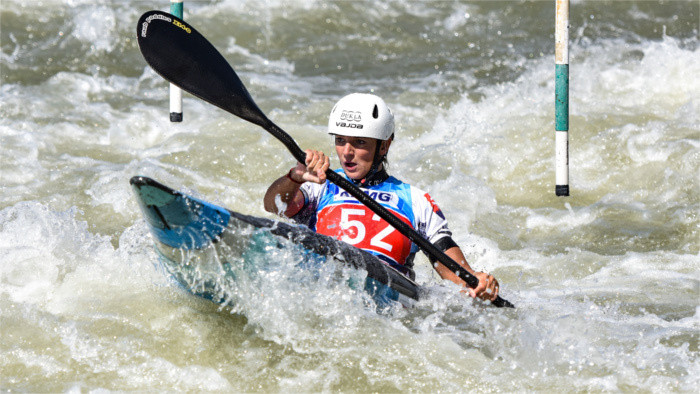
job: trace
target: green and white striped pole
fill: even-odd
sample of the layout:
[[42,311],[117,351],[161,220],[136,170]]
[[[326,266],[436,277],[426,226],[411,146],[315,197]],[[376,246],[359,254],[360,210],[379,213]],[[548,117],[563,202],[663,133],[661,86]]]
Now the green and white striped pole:
[[[183,118],[182,107],[182,92],[180,88],[170,83],[170,122],[182,122]],[[171,0],[171,4],[170,13],[178,18],[183,19],[183,0]]]
[[555,192],[557,196],[569,196],[569,156],[568,141],[569,119],[569,61],[568,56],[569,0],[556,0],[555,51],[555,143],[556,181]]

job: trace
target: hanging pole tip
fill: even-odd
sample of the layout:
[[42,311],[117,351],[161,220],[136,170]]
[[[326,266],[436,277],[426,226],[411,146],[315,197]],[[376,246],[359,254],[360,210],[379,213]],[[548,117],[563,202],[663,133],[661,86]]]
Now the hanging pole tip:
[[[183,122],[182,101],[182,92],[180,88],[170,83],[170,122]],[[183,0],[171,0],[171,6],[170,13],[178,18],[183,19]]]

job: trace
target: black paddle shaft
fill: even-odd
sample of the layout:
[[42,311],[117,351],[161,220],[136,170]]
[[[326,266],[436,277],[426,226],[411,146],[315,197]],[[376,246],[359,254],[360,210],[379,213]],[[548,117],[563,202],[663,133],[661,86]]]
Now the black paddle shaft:
[[[137,36],[140,49],[148,64],[166,80],[195,96],[247,121],[259,125],[282,142],[298,162],[305,163],[306,155],[290,135],[273,123],[257,106],[241,80],[231,66],[209,41],[186,22],[170,14],[160,11],[149,11],[142,15],[137,24]],[[406,224],[342,176],[330,169],[325,172],[328,179],[345,190],[418,246],[427,254],[440,262],[466,282],[472,289],[478,285],[478,279]],[[515,307],[511,303],[499,297],[492,304],[501,307]]]

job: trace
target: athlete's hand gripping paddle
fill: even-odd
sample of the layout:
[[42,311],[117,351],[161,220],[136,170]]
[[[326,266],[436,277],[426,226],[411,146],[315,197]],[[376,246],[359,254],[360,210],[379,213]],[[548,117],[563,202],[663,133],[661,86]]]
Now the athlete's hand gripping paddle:
[[[291,136],[268,119],[264,113],[260,110],[231,66],[209,41],[183,20],[161,11],[149,11],[142,15],[137,24],[137,36],[140,49],[148,64],[165,79],[184,90],[228,112],[263,128],[283,143],[299,163],[304,162],[306,156]],[[439,249],[339,174],[329,169],[326,173],[327,179],[345,190],[422,249],[425,253],[439,261],[473,288],[478,285],[478,279],[467,271]],[[499,296],[492,304],[500,307],[515,307]]]

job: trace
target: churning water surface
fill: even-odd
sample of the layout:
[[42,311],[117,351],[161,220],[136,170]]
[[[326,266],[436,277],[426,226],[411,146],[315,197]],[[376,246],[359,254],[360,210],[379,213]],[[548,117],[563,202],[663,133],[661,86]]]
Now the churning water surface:
[[[224,308],[186,294],[161,269],[127,179],[142,174],[246,214],[265,216],[261,200],[267,186],[295,163],[285,147],[265,131],[186,94],[182,124],[168,122],[168,85],[146,65],[137,47],[135,29],[138,16],[151,9],[169,9],[169,1],[3,1],[0,11],[0,389],[17,391],[138,390],[213,391],[421,391],[605,391],[694,392],[699,386],[700,98],[699,4],[695,1],[575,1],[571,3],[570,102],[571,197],[554,197],[554,2],[366,1],[186,1],[185,17],[229,59],[262,110],[304,147],[333,151],[324,129],[333,103],[349,92],[373,92],[385,98],[397,118],[397,136],[389,156],[391,173],[430,192],[447,216],[455,237],[473,266],[497,275],[503,296],[517,305],[516,310],[500,310],[470,300],[436,278],[424,257],[418,258],[418,280],[432,292],[414,308],[376,312],[367,297],[326,272],[311,278],[298,271],[292,248],[259,263],[270,268],[234,284],[235,305]],[[344,272],[351,279],[362,273]]]

